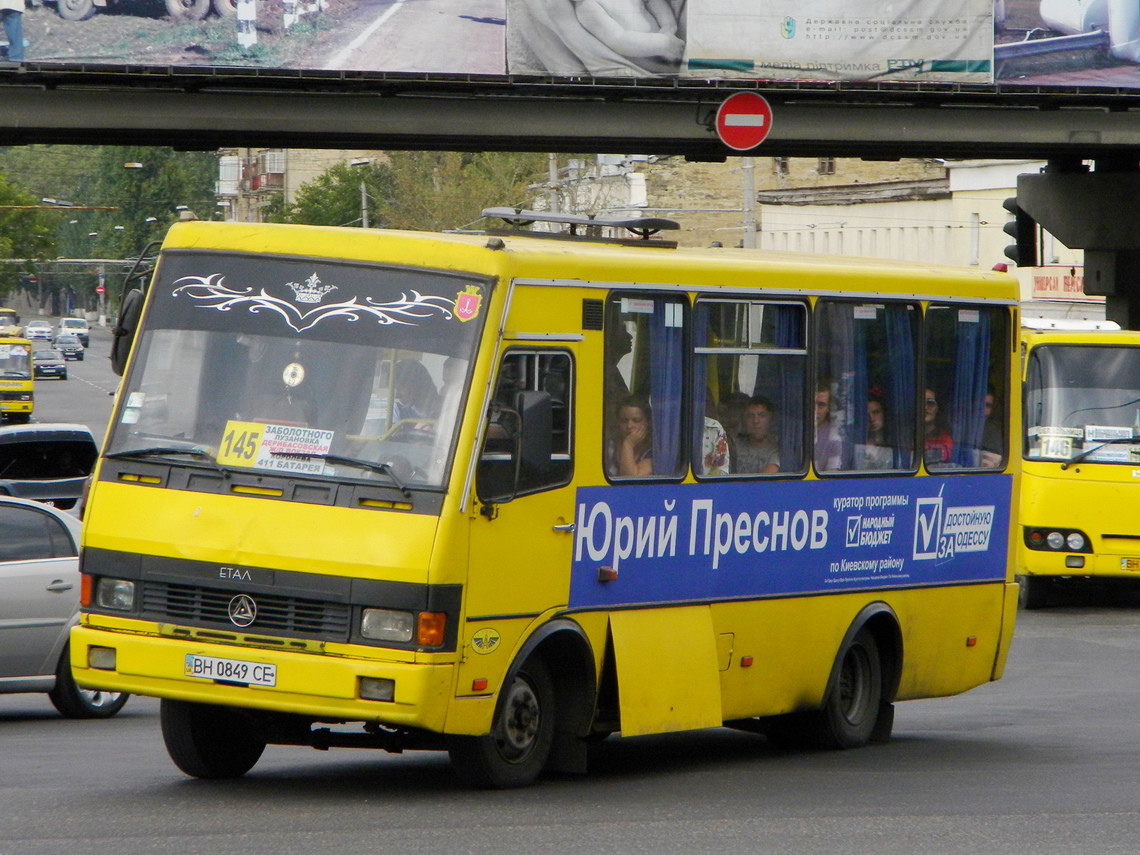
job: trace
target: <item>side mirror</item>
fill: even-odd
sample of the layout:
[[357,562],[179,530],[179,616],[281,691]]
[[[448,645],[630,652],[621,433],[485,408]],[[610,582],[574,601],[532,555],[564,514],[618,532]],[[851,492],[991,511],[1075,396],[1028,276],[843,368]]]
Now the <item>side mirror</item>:
[[135,288],[127,291],[122,300],[116,325],[112,329],[113,336],[110,359],[113,371],[121,377],[124,373],[126,364],[135,336],[143,306],[144,294],[142,290]]
[[516,406],[521,422],[518,451],[522,470],[530,475],[544,473],[549,469],[553,444],[552,408],[550,394],[544,391],[522,391],[517,394]]

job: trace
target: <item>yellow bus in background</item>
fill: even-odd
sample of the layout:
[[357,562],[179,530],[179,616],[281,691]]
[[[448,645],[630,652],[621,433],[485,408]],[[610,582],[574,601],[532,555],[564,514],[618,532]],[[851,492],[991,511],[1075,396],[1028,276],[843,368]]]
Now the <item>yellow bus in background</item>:
[[34,408],[34,367],[32,361],[32,346],[29,340],[11,336],[0,336],[0,415],[12,422],[28,422]]
[[8,308],[0,308],[0,336],[9,337],[19,337],[23,331],[18,313],[14,309]]
[[268,744],[446,750],[463,778],[483,787],[525,786],[545,770],[585,772],[588,744],[602,738],[739,725],[781,742],[851,748],[889,738],[896,701],[956,694],[1002,676],[1017,609],[1015,517],[1021,463],[1017,379],[1018,286],[1005,274],[727,249],[683,250],[648,234],[676,224],[654,219],[623,221],[495,210],[509,220],[564,220],[573,233],[627,226],[642,238],[584,238],[506,230],[477,235],[193,222],[171,228],[146,295],[127,294],[116,340],[134,344],[84,515],[82,620],[70,643],[78,684],[160,697],[163,738],[174,762],[188,775],[218,779],[246,774]]
[[1021,517],[1021,604],[1030,609],[1046,604],[1058,582],[1071,579],[1140,580],[1140,420],[1140,333],[1116,330],[1029,330],[1021,332],[1024,374],[1025,428]]

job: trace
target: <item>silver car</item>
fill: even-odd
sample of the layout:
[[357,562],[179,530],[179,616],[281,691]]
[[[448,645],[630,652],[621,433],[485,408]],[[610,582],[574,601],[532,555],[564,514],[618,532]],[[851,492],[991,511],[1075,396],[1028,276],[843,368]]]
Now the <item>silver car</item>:
[[81,585],[78,564],[80,522],[74,516],[41,503],[9,497],[0,497],[0,693],[45,692],[62,715],[73,718],[107,718],[116,714],[127,701],[127,694],[78,688],[71,677],[68,640],[71,627],[77,623]]

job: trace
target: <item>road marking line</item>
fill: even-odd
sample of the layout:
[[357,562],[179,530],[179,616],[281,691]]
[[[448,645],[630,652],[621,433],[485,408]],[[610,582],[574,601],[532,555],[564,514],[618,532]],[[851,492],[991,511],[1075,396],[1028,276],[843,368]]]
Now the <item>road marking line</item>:
[[349,56],[366,41],[396,13],[407,0],[397,0],[387,9],[347,46],[333,56],[326,67],[330,70],[339,70],[347,61]]

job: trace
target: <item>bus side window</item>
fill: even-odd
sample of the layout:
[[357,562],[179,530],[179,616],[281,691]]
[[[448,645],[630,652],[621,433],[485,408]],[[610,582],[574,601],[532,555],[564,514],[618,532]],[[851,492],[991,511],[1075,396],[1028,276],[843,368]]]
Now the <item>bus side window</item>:
[[[553,488],[568,483],[572,475],[573,411],[574,376],[571,355],[563,351],[516,351],[510,351],[503,357],[496,380],[495,392],[488,411],[484,442],[476,477],[477,495],[484,501],[508,501],[517,495]],[[538,438],[551,447],[549,459],[536,467],[519,460],[524,423],[523,404],[538,400],[543,407],[550,406],[549,437]]]
[[681,430],[684,419],[685,331],[687,302],[679,296],[613,294],[608,301],[605,324],[603,446],[605,473],[613,479],[662,477],[675,478],[684,473]]
[[908,303],[821,300],[816,307],[817,370],[813,392],[815,432],[814,461],[816,471],[845,471],[912,470],[915,466],[915,403],[917,399],[918,306]]
[[984,468],[995,469],[1002,467],[1007,456],[1008,439],[1003,428],[1009,402],[1000,399],[995,390],[1006,388],[1010,342],[1009,312],[1003,307],[953,305],[930,305],[925,318],[926,358],[923,406],[924,458],[928,469]]
[[694,309],[693,414],[692,470],[698,478],[804,473],[805,469],[804,437],[807,376],[806,326],[808,312],[804,303],[710,299],[701,299]]

